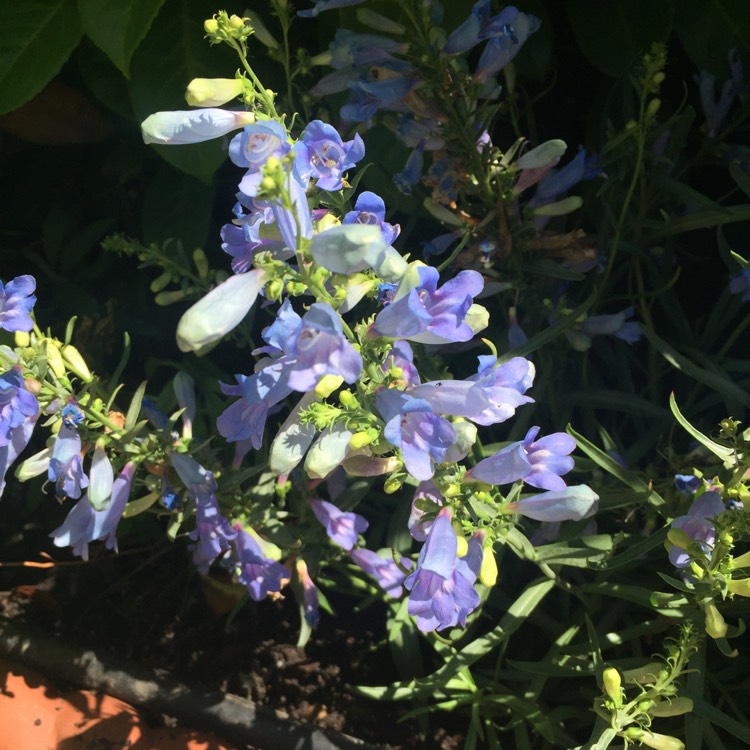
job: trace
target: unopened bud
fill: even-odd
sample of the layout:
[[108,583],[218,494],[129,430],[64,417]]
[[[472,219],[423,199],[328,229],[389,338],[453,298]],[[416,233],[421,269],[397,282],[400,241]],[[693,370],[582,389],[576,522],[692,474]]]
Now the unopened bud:
[[218,21],[214,18],[210,18],[212,19],[207,19],[204,23],[204,31],[209,35],[215,34],[218,30],[219,26]]
[[329,374],[321,377],[314,390],[315,395],[321,399],[326,398],[339,388],[343,382],[343,376]]
[[62,347],[62,356],[70,371],[79,377],[85,382],[91,382],[93,378],[91,373],[84,359],[76,347],[69,344]]
[[359,404],[357,399],[351,391],[347,389],[343,389],[339,394],[339,401],[344,407],[353,409],[358,408]]
[[495,585],[498,577],[498,567],[492,544],[484,544],[482,562],[480,567],[479,578],[481,583],[486,586],[490,587]]
[[370,445],[371,441],[370,435],[368,431],[359,431],[361,432],[354,433],[351,438],[349,444],[352,449],[358,450],[368,445]]
[[29,332],[21,331],[16,331],[14,336],[15,342],[16,347],[28,347],[30,343],[30,336]]
[[468,543],[464,536],[459,532],[457,534],[457,557],[463,557],[467,554],[468,550]]
[[619,705],[621,701],[622,695],[621,691],[622,679],[618,670],[613,667],[609,667],[603,670],[602,681],[605,693],[614,701]]
[[230,16],[229,21],[230,26],[234,29],[237,30],[243,29],[245,26],[245,19],[241,18],[235,14]]
[[48,366],[56,376],[61,378],[65,376],[66,372],[65,366],[58,343],[50,339],[46,339],[46,356]]
[[27,391],[33,395],[38,395],[41,391],[42,386],[40,382],[33,378],[25,378],[24,382],[24,386]]
[[716,606],[713,602],[709,602],[704,608],[705,618],[705,631],[710,637],[716,639],[725,637],[728,629],[728,626],[723,617]]
[[386,494],[392,494],[396,492],[403,486],[403,481],[400,477],[392,476],[385,480],[383,489]]

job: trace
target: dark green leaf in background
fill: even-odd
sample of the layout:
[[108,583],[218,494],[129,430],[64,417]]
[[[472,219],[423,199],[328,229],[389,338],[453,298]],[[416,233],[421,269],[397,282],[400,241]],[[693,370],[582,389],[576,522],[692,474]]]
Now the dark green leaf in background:
[[131,59],[136,49],[145,36],[165,0],[77,0],[81,21],[85,32],[94,43],[103,51],[125,76],[129,78],[129,68]]
[[25,0],[21,2],[0,2],[0,100],[0,114],[15,110],[38,94],[59,71],[79,42],[82,32],[75,0]]
[[624,75],[644,52],[655,42],[666,41],[672,29],[676,5],[675,0],[630,0],[623,2],[616,0],[568,0],[566,6],[574,33],[582,51],[592,64],[606,74],[616,77]]
[[674,24],[675,31],[687,53],[698,69],[705,69],[723,79],[729,78],[728,51],[733,48],[737,50],[746,63],[750,57],[750,3],[745,0],[681,0]]

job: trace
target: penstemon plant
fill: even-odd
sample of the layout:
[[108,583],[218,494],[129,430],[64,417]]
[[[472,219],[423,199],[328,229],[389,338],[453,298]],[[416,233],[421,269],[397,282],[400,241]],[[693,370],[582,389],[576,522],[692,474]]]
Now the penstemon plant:
[[[443,29],[443,7],[433,0],[407,0],[387,18],[360,0],[316,0],[300,17],[357,5],[356,21],[378,34],[338,29],[328,51],[315,56],[290,50],[291,3],[270,3],[283,39],[278,43],[255,10],[240,16],[220,11],[203,23],[207,41],[230,48],[240,61],[234,78],[195,78],[186,87],[187,110],[153,113],[140,125],[145,143],[172,148],[219,139],[235,168],[235,197],[220,231],[224,267],[214,269],[202,248],[188,256],[177,242],[143,245],[120,235],[102,244],[160,271],[150,284],[158,304],[191,301],[176,327],[176,345],[185,356],[160,407],[143,382],[124,400],[127,352],[111,377],[101,377],[74,346],[75,318],[60,337],[35,319],[35,279],[22,274],[0,288],[0,425],[0,494],[12,466],[19,481],[40,477],[69,512],[51,542],[86,560],[95,541],[116,552],[119,522],[142,513],[154,514],[170,541],[184,540],[200,575],[220,574],[255,603],[294,597],[300,614],[299,645],[305,644],[342,592],[381,603],[402,680],[387,686],[355,688],[372,699],[412,700],[412,714],[461,709],[468,718],[465,747],[501,747],[500,733],[511,733],[518,747],[597,747],[639,744],[663,750],[683,749],[673,717],[685,717],[685,741],[705,717],[737,738],[745,735],[728,691],[710,677],[709,659],[737,657],[748,589],[748,432],[737,419],[722,420],[716,440],[697,430],[671,399],[673,417],[697,444],[686,451],[669,446],[643,470],[630,467],[620,452],[631,434],[635,458],[658,454],[653,436],[667,428],[658,407],[635,395],[640,376],[656,403],[666,376],[660,359],[630,353],[647,339],[679,375],[713,387],[727,403],[747,405],[746,382],[733,383],[713,361],[698,365],[657,336],[654,297],[670,294],[677,277],[675,236],[695,223],[741,221],[747,207],[683,217],[676,197],[699,198],[672,178],[692,162],[676,157],[675,135],[689,118],[685,112],[659,119],[669,57],[660,43],[641,55],[630,74],[630,119],[611,117],[599,156],[582,149],[560,167],[568,145],[556,138],[535,144],[533,109],[516,78],[513,61],[541,26],[540,18],[511,6],[493,14],[489,0],[479,0],[452,30]],[[698,77],[712,158],[727,159],[727,145],[713,138],[742,124],[743,112],[724,127],[732,103],[747,100],[738,57],[733,55],[732,81],[713,102],[713,80]],[[387,188],[376,193],[366,167],[385,168],[367,136],[379,125],[410,152]],[[725,331],[722,310],[748,301],[748,267],[741,255],[727,251],[732,299],[706,317],[706,330]],[[569,191],[578,186],[597,190],[600,225],[595,238],[561,223],[586,205]],[[567,422],[587,400],[625,413],[612,435],[589,414],[580,435]],[[285,92],[266,87],[253,54],[262,44],[285,71]],[[744,366],[727,357],[746,329],[747,319],[729,331],[716,360],[742,374]],[[418,210],[401,229],[398,194]],[[334,70],[306,89],[298,83],[326,64]],[[18,460],[32,439],[45,445],[36,455]],[[499,121],[505,126],[508,148],[493,144]],[[599,342],[612,346],[601,368],[595,356]],[[708,706],[712,690],[731,715]],[[617,393],[610,382],[627,380],[631,394]],[[330,122],[332,101],[341,103],[337,128]],[[582,433],[598,430],[599,447]]]

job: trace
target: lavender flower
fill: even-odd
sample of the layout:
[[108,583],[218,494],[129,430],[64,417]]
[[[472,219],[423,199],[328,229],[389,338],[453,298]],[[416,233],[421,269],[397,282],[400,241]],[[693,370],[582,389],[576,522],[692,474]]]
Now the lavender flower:
[[540,27],[540,19],[532,15],[519,12],[512,25],[506,24],[501,30],[501,34],[493,37],[489,40],[483,51],[473,75],[473,80],[478,83],[484,83],[493,77],[509,63],[517,54],[529,36]]
[[30,419],[36,416],[39,411],[39,405],[36,398],[26,389],[23,375],[19,366],[0,374],[0,448],[6,446],[12,441],[14,432]]
[[27,418],[18,426],[10,430],[6,444],[0,446],[0,496],[1,498],[5,487],[5,478],[7,471],[28,444],[38,417],[38,412],[32,416]]
[[405,576],[393,559],[385,559],[375,552],[364,548],[355,548],[349,553],[352,560],[365,572],[375,577],[379,586],[389,595],[398,600],[402,594],[402,586]]
[[0,280],[0,328],[12,332],[20,331],[25,332],[31,331],[33,327],[33,321],[30,316],[31,311],[36,301],[36,297],[33,293],[36,287],[35,278],[29,275],[23,275],[15,278],[5,285]]
[[[677,529],[685,534],[688,540],[697,542],[704,552],[708,552],[713,548],[715,541],[715,527],[712,521],[724,511],[725,507],[720,495],[714,491],[706,491],[693,501],[687,514],[674,518],[671,524],[671,529]],[[681,569],[686,568],[690,562],[690,556],[685,548],[674,544],[669,550],[669,559],[676,568]]]
[[141,124],[143,139],[146,144],[179,145],[197,143],[220,137],[255,121],[254,113],[243,111],[231,111],[214,108],[207,108],[198,110],[158,112],[151,115]]
[[620,313],[609,315],[590,316],[581,323],[580,328],[587,336],[602,335],[612,335],[630,344],[636,343],[641,337],[640,325],[636,322],[627,320],[634,315],[634,307],[628,307]]
[[305,620],[311,627],[315,627],[319,621],[319,597],[317,588],[311,578],[306,563],[302,558],[297,558],[295,565],[298,579],[302,587],[303,595],[303,604]]
[[365,191],[358,197],[353,210],[347,213],[342,220],[342,224],[350,224],[354,223],[378,226],[381,230],[384,242],[391,246],[400,233],[400,226],[385,222],[385,205],[383,199],[371,192]]
[[599,496],[586,485],[568,486],[562,491],[550,491],[523,499],[506,505],[506,510],[540,521],[550,522],[568,520],[579,520],[587,518],[595,513],[598,505]]
[[405,588],[410,591],[408,605],[409,615],[417,617],[417,628],[423,632],[439,630],[459,624],[464,628],[467,615],[479,605],[480,598],[473,586],[480,569],[482,560],[482,545],[476,535],[469,540],[467,554],[461,558],[457,558],[458,540],[452,525],[450,508],[445,507],[440,510],[417,560],[416,569],[404,581]]
[[323,11],[361,4],[365,0],[312,0],[314,3],[314,7],[310,9],[298,11],[297,15],[301,17],[315,17]]
[[75,499],[81,498],[82,490],[88,487],[89,482],[88,478],[84,472],[81,453],[81,439],[76,429],[63,423],[56,437],[48,468],[48,480],[55,483],[55,489],[57,497],[67,497]]
[[348,103],[342,106],[340,114],[345,121],[369,123],[374,115],[380,110],[401,111],[407,111],[405,100],[407,96],[417,84],[416,79],[409,74],[412,70],[410,66],[391,66],[390,75],[385,79],[376,81],[358,80],[352,81],[349,85],[351,97]]
[[323,190],[340,190],[343,186],[342,175],[364,157],[364,143],[357,133],[353,140],[344,142],[334,127],[319,120],[314,120],[307,126],[295,148],[295,160],[302,174],[311,176],[317,180],[317,187]]
[[573,469],[574,461],[569,455],[576,447],[575,440],[565,433],[555,433],[534,442],[541,428],[532,426],[523,440],[512,444],[502,449],[492,456],[481,461],[466,473],[466,478],[497,485],[508,484],[522,479],[528,484],[541,489],[560,491],[566,488],[565,482],[560,476]]
[[351,550],[357,542],[359,534],[363,533],[368,527],[368,521],[363,517],[352,512],[344,512],[330,502],[318,499],[309,499],[309,503],[318,521],[326,528],[326,532],[330,539],[347,551]]
[[233,545],[233,551],[237,561],[237,567],[238,581],[246,587],[253,601],[261,601],[266,598],[268,594],[278,592],[291,579],[291,573],[284,565],[265,556],[254,537],[237,524],[234,528],[236,535]]
[[[254,173],[259,171],[271,156],[281,158],[291,150],[291,145],[288,141],[287,131],[280,122],[273,120],[264,120],[246,126],[243,131],[232,139],[229,146],[229,156],[233,163],[240,167],[247,168]],[[253,195],[244,189],[246,195]]]
[[371,329],[380,336],[431,344],[468,341],[473,337],[475,332],[466,320],[475,296],[481,292],[484,283],[481,275],[475,271],[463,271],[438,289],[439,274],[437,269],[427,266],[412,266],[402,280],[391,304],[379,312]]
[[376,405],[386,424],[383,435],[390,443],[401,450],[406,468],[412,476],[421,481],[429,479],[434,475],[433,461],[439,463],[443,461],[447,450],[456,440],[455,432],[449,421],[433,412],[429,403],[422,399],[416,399],[405,393],[394,390],[384,390],[376,395]]
[[118,551],[116,529],[127,503],[135,470],[135,464],[129,461],[113,484],[110,505],[105,509],[98,511],[94,509],[86,495],[76,503],[61,526],[50,534],[56,547],[71,546],[74,554],[88,561],[89,553],[89,543],[99,540],[104,540],[106,549]]
[[731,277],[729,287],[730,293],[737,295],[741,295],[741,299],[744,303],[750,301],[750,268],[742,268],[739,273]]
[[443,51],[447,55],[453,55],[468,51],[480,42],[494,37],[505,36],[512,37],[515,33],[512,25],[518,20],[519,10],[513,6],[508,6],[495,16],[490,16],[491,8],[491,0],[480,0],[474,4],[468,18],[449,35]]

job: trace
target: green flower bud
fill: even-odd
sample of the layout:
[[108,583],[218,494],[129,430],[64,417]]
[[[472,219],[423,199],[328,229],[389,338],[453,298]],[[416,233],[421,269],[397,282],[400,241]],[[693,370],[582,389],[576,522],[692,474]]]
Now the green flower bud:
[[722,638],[727,634],[728,626],[723,617],[714,603],[710,602],[704,607],[705,619],[705,631],[710,637],[715,639]]
[[63,347],[61,352],[64,360],[67,365],[69,370],[79,377],[85,382],[91,382],[93,377],[85,361],[79,351],[73,346],[69,344]]
[[608,667],[603,672],[602,677],[602,681],[605,693],[614,701],[619,705],[622,697],[622,679],[618,670],[612,667]]

